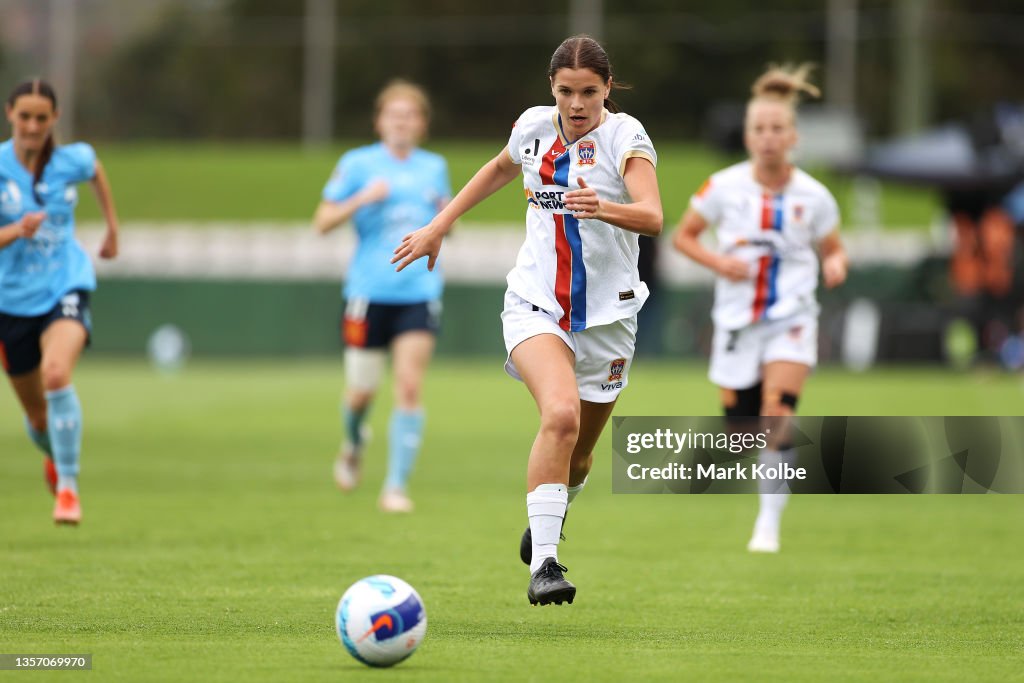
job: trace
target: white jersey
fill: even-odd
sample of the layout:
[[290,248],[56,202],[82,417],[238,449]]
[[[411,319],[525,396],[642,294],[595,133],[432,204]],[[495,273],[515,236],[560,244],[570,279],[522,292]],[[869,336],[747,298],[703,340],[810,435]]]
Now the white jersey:
[[648,288],[639,278],[637,263],[639,250],[638,235],[595,219],[577,219],[563,206],[564,193],[579,188],[580,177],[603,199],[618,203],[631,202],[622,177],[628,158],[641,156],[656,165],[656,153],[641,123],[626,114],[604,112],[599,126],[575,142],[567,142],[556,106],[531,107],[519,117],[510,135],[507,151],[512,161],[522,167],[527,208],[527,237],[507,278],[509,288],[521,298],[554,315],[563,330],[574,332],[624,319],[636,314],[648,296]]
[[801,170],[794,169],[790,181],[780,193],[771,193],[755,180],[752,162],[745,161],[715,173],[691,199],[690,206],[715,227],[720,252],[750,263],[751,278],[736,283],[723,277],[717,277],[712,315],[715,325],[723,329],[736,330],[761,320],[775,320],[806,312],[817,314],[818,306],[815,295],[819,269],[816,244],[839,226],[839,213],[836,201],[826,187]]

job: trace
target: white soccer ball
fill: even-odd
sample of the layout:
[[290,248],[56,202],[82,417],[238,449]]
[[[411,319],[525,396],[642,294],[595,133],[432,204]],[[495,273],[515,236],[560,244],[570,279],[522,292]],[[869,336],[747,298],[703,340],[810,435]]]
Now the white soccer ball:
[[427,618],[424,604],[418,593],[405,581],[389,575],[376,575],[359,580],[346,590],[338,604],[335,617],[336,631],[343,644],[351,655],[365,664],[377,667],[391,666],[409,657],[419,646],[425,635],[427,627]]

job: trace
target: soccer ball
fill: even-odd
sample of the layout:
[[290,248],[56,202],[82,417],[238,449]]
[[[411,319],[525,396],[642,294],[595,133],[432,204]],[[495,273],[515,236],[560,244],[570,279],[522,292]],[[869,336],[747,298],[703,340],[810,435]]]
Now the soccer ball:
[[418,647],[425,635],[427,624],[425,607],[418,593],[405,581],[389,575],[376,575],[359,580],[346,590],[338,604],[335,617],[336,632],[350,654],[364,664],[377,667],[391,666],[409,657]]

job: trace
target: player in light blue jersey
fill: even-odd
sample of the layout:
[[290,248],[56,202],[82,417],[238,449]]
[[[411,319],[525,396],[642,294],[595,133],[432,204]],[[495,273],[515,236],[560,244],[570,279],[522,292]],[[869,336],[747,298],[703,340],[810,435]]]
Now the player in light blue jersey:
[[417,148],[427,132],[430,102],[421,87],[395,80],[379,94],[376,103],[375,127],[380,139],[379,143],[351,150],[342,156],[326,186],[314,217],[314,227],[323,235],[352,219],[357,235],[357,244],[343,291],[342,337],[346,346],[345,359],[346,391],[342,402],[344,441],[334,467],[335,481],[343,491],[351,491],[359,482],[361,459],[366,445],[365,420],[383,374],[387,350],[391,349],[395,386],[395,407],[390,420],[388,472],[378,505],[386,512],[409,512],[414,508],[406,488],[420,445],[425,424],[420,395],[424,375],[435,346],[435,336],[439,327],[443,283],[440,270],[429,270],[424,261],[399,273],[389,264],[394,247],[410,229],[429,222],[448,201],[450,192],[446,161],[440,156]]
[[56,146],[53,131],[58,117],[57,98],[51,85],[36,79],[17,85],[7,100],[5,109],[13,137],[0,145],[0,361],[23,408],[27,433],[45,455],[45,475],[56,498],[53,517],[57,523],[76,524],[82,519],[77,485],[82,427],[81,407],[71,380],[74,367],[90,336],[89,294],[97,285],[92,262],[74,238],[77,183],[91,182],[108,227],[98,255],[107,259],[116,257],[118,249],[118,222],[107,177],[91,146],[85,143]]

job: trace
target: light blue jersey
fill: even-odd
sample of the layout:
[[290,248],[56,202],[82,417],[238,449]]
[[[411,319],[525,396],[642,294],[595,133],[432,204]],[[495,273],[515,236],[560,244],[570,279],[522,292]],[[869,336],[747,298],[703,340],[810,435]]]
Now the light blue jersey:
[[32,239],[19,238],[0,251],[0,313],[26,317],[41,315],[53,309],[64,295],[73,290],[94,290],[97,284],[91,261],[74,237],[74,210],[78,201],[76,184],[94,178],[96,158],[93,148],[84,142],[56,147],[33,193],[33,174],[16,159],[13,142],[9,140],[0,145],[0,225],[7,225],[20,219],[23,214],[41,210],[46,212],[46,218]]
[[443,287],[440,269],[427,271],[427,259],[418,260],[399,273],[390,262],[394,251],[406,234],[429,223],[438,212],[443,202],[451,196],[446,162],[440,155],[416,149],[404,160],[394,157],[382,142],[349,151],[341,157],[323,192],[323,200],[342,202],[379,179],[388,183],[389,195],[385,200],[359,208],[353,216],[358,242],[343,292],[346,299],[363,298],[375,303],[392,304],[420,303],[440,298]]

